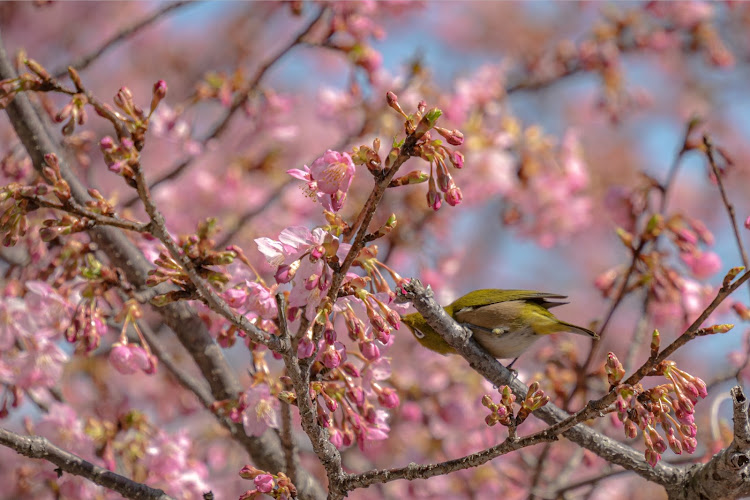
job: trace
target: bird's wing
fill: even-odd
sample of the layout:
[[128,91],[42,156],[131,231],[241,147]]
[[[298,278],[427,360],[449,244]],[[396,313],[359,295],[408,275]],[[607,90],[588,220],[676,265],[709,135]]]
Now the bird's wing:
[[[525,290],[509,290],[484,289],[471,292],[453,302],[450,306],[454,312],[461,309],[480,306],[509,301],[524,300],[536,300],[542,305],[547,308],[557,305],[561,305],[561,303],[548,301],[545,299],[564,299],[568,296],[550,293]],[[503,296],[501,300],[493,298],[500,294],[500,291]]]

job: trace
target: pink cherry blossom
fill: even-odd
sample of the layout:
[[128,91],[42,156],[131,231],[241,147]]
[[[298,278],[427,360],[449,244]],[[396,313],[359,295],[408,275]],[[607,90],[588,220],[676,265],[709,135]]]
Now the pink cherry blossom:
[[324,155],[313,162],[309,168],[306,164],[302,169],[291,169],[286,172],[298,179],[306,181],[309,194],[318,198],[326,209],[330,211],[338,211],[342,205],[352,181],[356,168],[349,154],[328,150]]
[[278,428],[279,422],[278,412],[279,402],[277,398],[271,396],[268,386],[264,384],[260,384],[250,388],[245,392],[247,399],[247,406],[242,415],[242,420],[245,431],[249,434],[255,436],[259,436],[265,432],[268,428]]
[[247,302],[249,311],[257,314],[264,319],[272,319],[277,317],[277,306],[273,288],[270,289],[257,282],[253,282],[247,281],[246,284],[248,289]]
[[69,358],[55,343],[41,336],[33,344],[33,348],[22,351],[7,363],[14,373],[15,385],[23,389],[31,389],[37,387],[53,387],[58,383],[62,375],[63,367]]

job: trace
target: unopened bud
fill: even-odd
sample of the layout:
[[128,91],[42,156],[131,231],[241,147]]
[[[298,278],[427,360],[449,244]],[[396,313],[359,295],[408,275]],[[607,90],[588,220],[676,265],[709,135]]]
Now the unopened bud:
[[155,83],[153,87],[152,97],[150,109],[151,114],[156,108],[161,100],[165,98],[167,93],[167,85],[164,80],[160,80]]
[[46,70],[43,66],[36,61],[32,59],[26,59],[25,64],[31,71],[44,80],[48,80],[52,78],[50,74]]
[[454,167],[458,169],[459,169],[463,168],[464,162],[464,158],[465,160],[463,153],[462,153],[458,151],[454,151],[449,157],[449,159]]
[[67,69],[70,77],[79,92],[83,92],[84,89],[79,75],[76,69],[71,66],[70,65]]
[[727,288],[740,272],[741,272],[745,269],[744,266],[739,266],[730,269],[725,276],[723,280],[723,288]]
[[651,356],[655,356],[658,354],[660,346],[660,335],[659,330],[655,329],[652,334],[651,344],[650,346],[651,352]]
[[396,111],[404,118],[409,118],[398,103],[398,99],[395,93],[388,91],[386,95],[387,102],[388,106]]
[[444,128],[440,127],[435,127],[435,130],[442,136],[446,139],[449,144],[456,146],[460,145],[464,142],[464,137],[462,133],[456,129],[452,130],[448,130]]
[[617,227],[616,231],[617,235],[621,240],[623,244],[629,248],[632,248],[633,242],[633,235],[629,232],[622,228]]
[[437,108],[433,108],[425,114],[418,124],[414,134],[417,138],[421,138],[423,135],[434,127],[437,121],[442,114],[441,110]]
[[750,321],[750,309],[742,303],[738,302],[732,303],[732,308],[739,317],[744,321]]
[[610,352],[607,357],[607,360],[605,366],[605,371],[607,374],[608,379],[608,383],[612,386],[619,384],[623,377],[625,373],[625,371],[622,365],[619,361],[614,353]]

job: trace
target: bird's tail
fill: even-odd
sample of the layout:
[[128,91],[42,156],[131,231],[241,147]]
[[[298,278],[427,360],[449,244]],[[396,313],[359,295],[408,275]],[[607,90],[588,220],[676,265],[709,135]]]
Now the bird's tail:
[[588,329],[562,321],[560,321],[560,324],[566,327],[566,331],[572,333],[589,337],[595,340],[599,340],[599,336],[594,332]]

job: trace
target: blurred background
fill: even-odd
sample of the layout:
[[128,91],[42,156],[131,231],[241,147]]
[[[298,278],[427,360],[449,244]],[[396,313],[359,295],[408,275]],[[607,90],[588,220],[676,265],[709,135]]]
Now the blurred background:
[[[523,288],[569,295],[570,304],[555,311],[564,320],[599,328],[615,295],[606,285],[607,271],[622,273],[632,259],[614,230],[619,226],[638,233],[632,213],[656,211],[662,201],[656,190],[639,199],[639,189],[650,182],[664,185],[684,145],[689,120],[699,118],[688,139],[695,146],[705,132],[721,150],[722,180],[737,214],[741,238],[748,239],[743,223],[750,213],[748,156],[750,137],[750,4],[693,2],[391,2],[327,3],[317,2],[201,2],[176,6],[163,2],[0,2],[0,29],[9,54],[22,50],[56,75],[130,25],[163,10],[153,23],[113,43],[79,73],[91,91],[106,103],[124,85],[146,109],[154,82],[165,79],[170,89],[150,127],[143,159],[148,179],[162,181],[153,191],[173,234],[191,233],[205,217],[216,217],[222,229],[218,241],[240,245],[264,273],[271,274],[253,240],[263,236],[275,238],[285,226],[326,224],[320,209],[285,172],[310,163],[328,149],[344,151],[380,138],[384,151],[403,129],[399,116],[385,106],[385,91],[394,91],[408,114],[421,99],[443,110],[442,126],[463,131],[465,168],[451,171],[463,194],[463,204],[434,211],[425,203],[426,184],[389,190],[372,227],[396,213],[399,227],[378,243],[379,258],[404,277],[418,276],[432,285],[443,304],[476,288]],[[392,356],[392,379],[403,405],[392,413],[390,439],[343,455],[350,470],[449,459],[500,441],[499,430],[484,426],[480,395],[492,390],[460,360],[425,352],[402,328],[387,355]],[[661,246],[664,260],[685,278],[673,307],[644,306],[645,290],[627,295],[615,312],[592,368],[602,365],[607,350],[641,363],[648,354],[648,340],[633,341],[635,332],[660,328],[665,346],[709,303],[728,268],[743,265],[729,218],[703,152],[691,150],[680,156],[663,215],[680,214],[699,221],[714,235],[698,245],[702,256],[715,251],[706,268],[685,261],[674,243]],[[481,498],[496,496],[550,498],[556,484],[561,498],[641,498],[661,496],[661,489],[617,471],[589,485],[567,491],[560,472],[570,483],[608,470],[601,460],[562,443],[545,452],[535,484],[531,485],[542,445],[466,472],[424,481],[398,482],[352,494],[354,498],[444,497]],[[674,356],[680,366],[713,385],[701,416],[698,458],[722,441],[720,419],[729,417],[729,406],[720,404],[745,356],[745,327],[726,305],[722,322],[739,323],[731,333],[697,340]],[[94,115],[65,140],[76,154],[78,174],[122,206],[123,213],[144,217],[132,191],[106,169],[97,142],[112,130]],[[556,338],[543,340],[516,364],[522,380],[555,379],[555,387],[570,390],[576,381],[567,378],[590,351],[587,339]],[[359,169],[341,215],[353,218],[371,190],[371,176]],[[14,134],[4,117],[0,123],[0,154],[19,155]],[[246,98],[218,137],[208,139],[238,95],[249,87]],[[212,462],[213,470],[235,470],[244,464],[238,455]],[[68,102],[59,95],[46,95],[43,102],[52,115]],[[239,371],[247,360],[246,348],[240,344],[229,351]],[[599,429],[622,440],[622,430],[602,420]],[[240,480],[225,482],[227,496],[243,491]],[[336,12],[341,24],[327,33],[329,12]],[[729,301],[748,304],[748,290],[743,288]],[[291,43],[319,15],[325,16],[296,43]],[[426,170],[426,164],[413,159],[404,168]],[[153,257],[155,247],[138,242]]]

